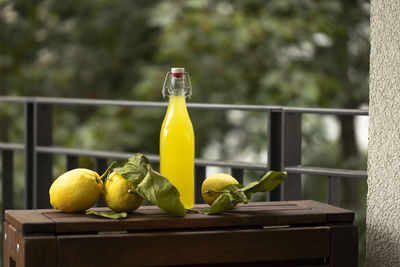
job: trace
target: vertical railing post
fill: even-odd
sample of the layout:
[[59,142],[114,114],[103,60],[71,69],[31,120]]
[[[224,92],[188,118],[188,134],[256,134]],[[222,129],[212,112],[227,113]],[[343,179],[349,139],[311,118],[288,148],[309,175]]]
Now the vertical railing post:
[[[281,153],[281,157],[282,171],[287,166],[297,166],[301,165],[301,145],[302,141],[301,114],[297,113],[287,113],[284,111],[282,111],[282,126],[281,146],[282,144]],[[297,174],[289,173],[287,178],[282,185],[283,200],[297,200],[302,199],[301,178],[301,174]]]
[[35,136],[34,126],[35,108],[35,104],[31,102],[25,102],[24,113],[25,126],[24,131],[24,143],[25,149],[24,147],[25,169],[25,181],[24,204],[24,209],[33,209],[33,190],[34,162],[35,154],[34,150]]
[[204,166],[195,166],[195,204],[205,203],[203,199],[201,191],[201,187],[203,182],[206,177],[206,167]]
[[[33,208],[50,208],[51,206],[48,192],[53,180],[52,174],[53,158],[52,154],[38,153],[35,151],[34,172],[34,191],[33,197],[34,203]],[[36,104],[34,135],[35,135],[35,148],[36,150],[36,146],[51,146],[53,142],[53,106],[49,104]]]
[[243,179],[244,181],[244,170],[240,168],[231,168],[231,175],[241,184],[245,183],[244,182]]
[[4,221],[4,211],[8,209],[13,209],[13,180],[14,175],[13,160],[13,154],[14,156],[13,150],[2,150],[2,221]]
[[[107,159],[103,158],[96,158],[95,161],[95,166],[97,173],[101,176],[106,170],[108,166],[107,165]],[[100,198],[96,205],[98,207],[105,207],[107,206],[105,201],[103,197],[100,197]]]
[[[282,165],[281,162],[281,141],[282,143],[281,136],[282,138],[281,131],[282,119],[281,112],[275,111],[268,111],[268,131],[267,135],[268,141],[268,162],[267,169],[277,171],[281,170]],[[270,197],[269,197],[271,201],[278,201],[282,200],[282,187],[278,186],[276,189],[270,192]]]
[[337,177],[328,177],[328,203],[332,205],[339,206],[340,202],[340,184],[341,178]]
[[66,171],[68,171],[74,169],[78,167],[78,157],[73,155],[67,155],[66,164]]

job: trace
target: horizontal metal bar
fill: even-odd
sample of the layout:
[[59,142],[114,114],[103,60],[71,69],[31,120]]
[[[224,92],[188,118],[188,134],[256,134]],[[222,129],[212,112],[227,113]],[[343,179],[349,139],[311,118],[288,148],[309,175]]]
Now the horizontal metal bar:
[[0,142],[0,150],[24,150],[24,144],[8,143]]
[[[58,98],[45,98],[39,97],[34,99],[37,103],[50,104],[63,104],[68,105],[72,104],[77,105],[84,105],[107,106],[113,106],[136,107],[156,107],[163,108],[168,106],[168,102],[133,101],[113,100],[97,100],[93,99],[89,100],[85,99]],[[201,103],[188,103],[187,106],[191,109],[198,109],[221,110],[233,110],[256,111],[279,110],[282,108],[279,106],[247,105],[220,104]]]
[[289,173],[293,173],[308,174],[312,175],[329,176],[333,177],[354,178],[367,178],[367,171],[359,170],[336,169],[330,168],[312,167],[308,166],[289,166],[282,169],[285,171]]
[[[100,106],[108,106],[131,107],[143,107],[160,108],[164,108],[168,106],[167,102],[136,101],[114,100],[88,99],[63,98],[43,97],[10,97],[4,96],[0,98],[0,102],[13,102],[17,103],[22,102],[34,102],[40,104],[68,105],[77,105]],[[207,103],[188,103],[187,105],[189,109],[212,110],[232,110],[255,111],[267,111],[269,110],[278,111],[282,110],[280,106],[251,105],[218,104]]]
[[[343,115],[356,115],[367,116],[369,112],[367,109],[349,109],[327,108],[312,108],[292,107],[257,105],[246,105],[224,104],[200,103],[188,103],[188,107],[191,109],[210,110],[231,110],[254,111],[279,111],[295,113],[312,114]],[[142,107],[163,108],[167,107],[168,103],[164,102],[136,101],[114,100],[92,99],[66,98],[44,97],[22,97],[0,96],[0,102],[12,102],[16,103],[33,102],[40,104],[69,105],[108,106],[131,107]]]
[[[88,150],[74,149],[61,147],[57,147],[37,146],[35,150],[39,153],[54,154],[61,154],[69,156],[71,155],[76,156],[82,156],[98,158],[114,159],[125,160],[133,156],[136,153],[130,152],[114,152],[94,150]],[[209,166],[224,167],[240,169],[253,170],[266,170],[265,164],[259,164],[239,162],[232,162],[222,161],[208,160],[196,159],[195,162],[196,166]],[[159,156],[155,155],[146,155],[151,162],[159,162]]]
[[223,167],[239,169],[250,170],[262,170],[266,171],[266,164],[247,163],[239,162],[216,161],[210,160],[206,160],[196,159],[194,163],[198,166],[210,166]]
[[34,97],[30,97],[14,96],[0,96],[0,102],[18,103],[34,102]]
[[114,100],[92,99],[64,98],[40,97],[37,97],[33,100],[39,104],[44,104],[67,105],[74,105],[97,106],[108,106],[131,107],[151,107],[153,108],[158,107],[160,108],[169,106],[167,102],[162,102],[140,101]]
[[337,115],[351,115],[368,116],[369,112],[367,109],[348,109],[328,108],[311,108],[291,107],[282,107],[282,111],[284,112],[293,113],[312,114],[316,114]]
[[281,107],[279,106],[255,105],[245,105],[225,104],[216,104],[192,103],[188,103],[187,105],[189,109],[193,109],[214,110],[231,110],[252,111],[280,111]]
[[47,146],[37,146],[36,148],[36,152],[40,153],[53,154],[60,154],[68,156],[79,156],[99,158],[112,159],[119,159],[124,160],[134,155],[134,153],[122,152],[114,152],[95,150],[90,150],[70,148],[59,147],[51,146],[53,147]]

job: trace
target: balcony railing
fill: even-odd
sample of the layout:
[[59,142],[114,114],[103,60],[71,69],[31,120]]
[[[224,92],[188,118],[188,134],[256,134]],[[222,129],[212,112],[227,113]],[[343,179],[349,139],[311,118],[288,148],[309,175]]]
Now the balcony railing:
[[[58,154],[66,156],[67,170],[78,167],[78,159],[83,156],[94,158],[98,172],[105,171],[109,159],[126,159],[134,154],[127,152],[103,151],[61,147],[53,146],[53,107],[62,105],[111,106],[134,108],[154,108],[167,107],[167,103],[155,102],[120,101],[37,97],[0,97],[0,103],[18,103],[24,106],[24,143],[20,144],[6,143],[0,143],[0,148],[2,155],[2,184],[3,192],[2,197],[3,211],[7,209],[13,209],[13,199],[14,167],[13,156],[15,151],[24,151],[25,180],[24,209],[46,208],[50,206],[48,190],[52,182],[52,172],[53,156]],[[367,178],[367,172],[358,170],[336,169],[308,166],[302,166],[301,161],[301,148],[302,138],[301,123],[303,114],[339,115],[356,116],[368,116],[368,110],[354,109],[299,108],[276,106],[210,104],[190,103],[188,109],[213,110],[235,110],[260,112],[266,115],[268,123],[266,135],[268,155],[268,161],[262,164],[195,159],[195,184],[196,188],[200,187],[208,166],[214,166],[230,168],[232,175],[242,182],[244,170],[280,170],[288,172],[288,179],[268,196],[270,200],[297,200],[302,198],[301,179],[302,174],[325,176],[329,180],[328,187],[328,203],[338,205],[340,194],[340,179],[353,178]],[[196,190],[195,201],[200,204],[202,199],[200,190]],[[159,157],[155,155],[147,155],[152,162],[159,163]]]

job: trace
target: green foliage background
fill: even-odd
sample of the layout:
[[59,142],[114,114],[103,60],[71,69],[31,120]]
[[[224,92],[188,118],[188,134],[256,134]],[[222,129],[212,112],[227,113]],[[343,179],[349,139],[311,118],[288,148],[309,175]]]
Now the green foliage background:
[[[356,108],[368,103],[369,29],[369,5],[368,1],[344,0],[325,1],[257,0],[217,1],[205,0],[169,1],[75,0],[67,1],[45,0],[0,0],[0,96],[42,96],[82,98],[162,101],[161,88],[165,73],[173,66],[183,66],[190,72],[193,86],[192,102],[299,106],[308,107]],[[103,150],[138,152],[158,155],[158,136],[165,109],[134,109],[110,107],[97,108],[60,106],[55,108],[54,125],[54,145]],[[266,114],[242,112],[191,111],[196,137],[196,157],[213,159],[266,163]],[[359,148],[356,141],[353,118],[334,117],[339,127],[339,138],[329,138],[330,133],[323,119],[312,117],[303,120],[303,164],[340,168],[366,169],[366,152]],[[364,251],[366,181],[347,179],[343,181],[341,206],[356,210],[357,223],[360,227],[360,252]],[[2,103],[0,107],[0,142],[23,143],[23,106]],[[326,178],[304,176],[303,182],[303,197],[326,201]],[[22,208],[23,188],[23,156],[16,154],[17,163],[15,203],[17,208]],[[55,177],[64,171],[66,160],[62,157],[55,157]],[[87,167],[94,167],[90,159],[82,158],[80,164]],[[248,172],[246,176],[247,180],[260,174]]]

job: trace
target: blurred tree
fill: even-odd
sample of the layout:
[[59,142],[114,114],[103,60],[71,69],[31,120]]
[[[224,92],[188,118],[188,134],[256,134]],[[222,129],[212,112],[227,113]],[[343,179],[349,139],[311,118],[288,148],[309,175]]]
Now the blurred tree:
[[[171,66],[183,66],[191,73],[193,87],[193,101],[200,102],[345,108],[357,108],[368,102],[369,32],[369,2],[362,0],[313,1],[271,0],[218,0],[134,1],[112,0],[63,1],[49,0],[0,0],[0,95],[46,96],[161,101],[161,87],[165,74]],[[106,149],[158,153],[158,136],[164,110],[78,107],[72,111],[69,107],[57,108],[54,122],[56,127],[55,143],[59,145],[97,149]],[[200,157],[212,147],[219,151],[215,158],[240,160],[246,153],[254,161],[265,162],[265,114],[233,112],[198,112],[191,112],[196,134],[196,156]],[[357,168],[360,162],[352,159],[360,154],[355,138],[353,117],[338,117],[341,127],[341,151],[330,152],[338,146],[320,146],[322,127],[317,122],[302,140],[308,147],[317,144],[318,149],[304,161],[311,164],[327,154],[333,157],[323,162],[332,162],[332,167],[344,166],[350,162],[357,162],[347,168]],[[0,111],[1,130],[0,135],[1,141],[22,141],[21,109],[4,105]],[[356,192],[357,186],[344,193],[347,202],[360,201]],[[332,160],[341,153],[340,162]]]
[[[309,0],[301,1],[218,1],[200,0],[178,1],[69,1],[61,3],[53,0],[31,1],[18,0],[10,1],[2,0],[1,4],[0,35],[1,41],[0,52],[0,86],[2,95],[35,95],[117,99],[161,100],[159,89],[165,72],[173,65],[185,66],[191,73],[195,88],[193,98],[196,102],[213,102],[356,108],[369,99],[367,86],[369,37],[368,32],[369,20],[364,1],[329,1],[317,2]],[[357,154],[352,117],[341,118],[343,142],[343,156],[348,157]]]
[[[369,26],[368,3],[361,1],[292,1],[288,0],[274,1],[255,1],[163,1],[158,4],[150,21],[161,29],[159,52],[156,58],[162,65],[185,65],[194,74],[193,83],[198,88],[194,90],[195,101],[210,102],[294,105],[308,107],[312,106],[342,108],[357,108],[368,102],[369,36]],[[341,135],[342,158],[347,161],[359,156],[355,133],[354,116],[339,116]],[[350,202],[359,202],[358,194],[353,191],[345,194]],[[247,141],[245,145],[255,143]],[[357,168],[357,164],[348,167]]]
[[[0,89],[2,95],[35,95],[116,99],[161,100],[160,88],[166,71],[172,66],[185,66],[192,76],[194,86],[193,99],[197,102],[210,102],[355,108],[368,101],[368,76],[369,32],[368,3],[354,0],[322,1],[318,2],[310,0],[298,1],[285,0],[273,1],[252,0],[228,1],[195,0],[183,1],[132,1],[112,0],[66,1],[44,0],[40,1],[4,0],[0,2]],[[75,118],[66,115],[58,121],[67,129],[82,125],[76,129],[76,139],[65,130],[55,137],[60,143],[84,147],[91,146],[157,153],[157,142],[140,142],[141,137],[158,141],[158,132],[161,119],[159,111],[139,110],[132,113],[122,110],[83,108]],[[227,131],[233,127],[240,128],[238,123],[229,119],[229,114],[201,113],[192,112],[196,130],[197,157],[201,155],[212,134],[218,144],[226,142]],[[359,154],[355,138],[353,116],[340,117],[342,154],[346,160]],[[251,147],[253,153],[261,153],[266,149],[258,143],[264,139],[262,130],[259,135],[247,135],[238,145],[240,149]],[[260,123],[241,118],[242,127],[249,131]],[[89,119],[97,116],[110,121],[105,123]],[[224,147],[220,145],[221,155],[229,155]],[[108,141],[103,143],[95,142],[99,137]],[[154,121],[143,128],[143,121]],[[118,139],[113,138],[116,132],[121,133]],[[134,131],[137,139],[128,137]]]
[[150,10],[156,1],[88,1],[71,1],[61,2],[52,0],[32,1],[17,0],[15,1],[1,1],[0,37],[2,41],[0,48],[0,75],[1,94],[8,95],[55,96],[94,98],[128,98],[130,92],[141,77],[139,70],[142,63],[151,61],[157,46],[155,40],[157,29],[146,25]]

